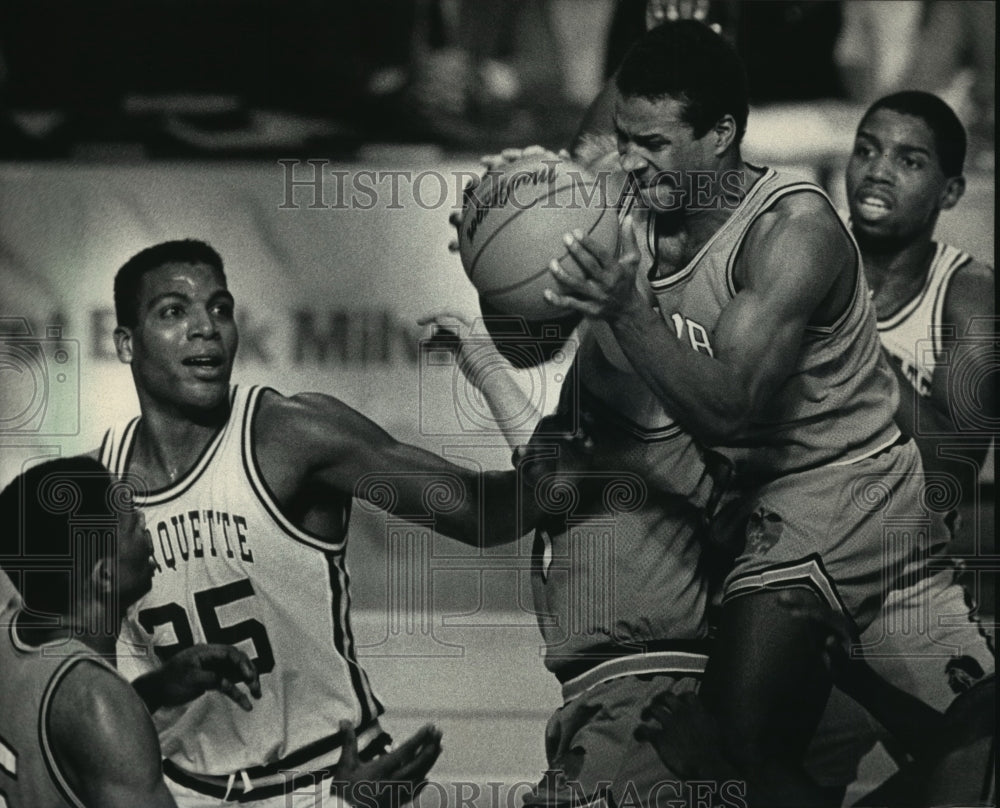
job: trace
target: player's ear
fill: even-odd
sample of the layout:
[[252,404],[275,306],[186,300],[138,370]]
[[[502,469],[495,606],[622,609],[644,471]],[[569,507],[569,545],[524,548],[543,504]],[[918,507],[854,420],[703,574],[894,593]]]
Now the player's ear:
[[119,326],[115,328],[113,335],[117,356],[120,362],[128,364],[132,362],[132,329],[124,326]]
[[738,132],[738,127],[734,118],[729,114],[724,114],[716,123],[712,131],[713,141],[713,151],[716,156],[720,156],[736,143]]
[[95,593],[101,596],[110,596],[114,589],[114,566],[113,559],[107,556],[103,556],[94,563],[90,575],[90,581]]
[[946,182],[940,197],[940,210],[948,210],[954,207],[964,194],[966,184],[963,176],[949,178]]

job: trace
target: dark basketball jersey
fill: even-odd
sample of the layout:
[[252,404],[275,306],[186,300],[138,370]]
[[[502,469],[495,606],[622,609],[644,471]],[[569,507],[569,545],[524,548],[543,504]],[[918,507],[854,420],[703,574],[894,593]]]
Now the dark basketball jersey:
[[670,646],[670,641],[706,638],[707,577],[701,563],[700,513],[714,486],[700,450],[663,409],[655,395],[635,373],[606,325],[588,321],[579,332],[580,343],[570,378],[562,387],[560,410],[575,408],[586,419],[594,447],[592,470],[572,476],[573,499],[561,516],[535,531],[534,597],[547,647],[545,665],[560,676],[577,667],[581,657],[634,653]]
[[104,666],[114,675],[118,675],[111,666],[97,658],[91,649],[77,640],[62,640],[38,646],[27,645],[19,636],[15,624],[16,608],[0,613],[0,674],[2,681],[0,688],[0,806],[15,808],[84,808],[84,802],[75,793],[61,770],[53,750],[50,736],[49,717],[52,698],[67,675],[79,664],[92,664]]
[[[854,463],[891,445],[900,436],[893,419],[898,403],[898,388],[880,349],[872,303],[856,246],[857,262],[854,291],[850,304],[832,325],[808,327],[792,372],[737,445],[721,449],[740,463],[747,476],[758,481],[825,465]],[[656,274],[656,245],[652,216],[639,243],[645,251],[651,286],[664,319],[696,349],[711,353],[714,332],[721,313],[737,294],[733,271],[746,236],[759,216],[772,209],[779,200],[795,201],[808,193],[830,201],[819,187],[767,168],[728,220],[685,267],[664,277]],[[831,215],[840,223],[831,203]]]
[[[160,665],[159,659],[196,642],[221,642],[235,645],[256,661],[263,695],[248,714],[220,693],[210,693],[184,706],[159,710],[154,716],[165,758],[186,771],[218,775],[274,763],[311,745],[318,755],[343,718],[359,726],[369,726],[383,710],[356,658],[349,616],[350,599],[345,561],[346,537],[335,543],[299,529],[283,515],[260,474],[254,452],[252,433],[255,414],[265,388],[232,388],[230,418],[188,474],[165,489],[136,496],[136,506],[144,510],[157,564],[151,592],[129,610],[118,646],[119,669],[130,680]],[[108,432],[102,445],[101,461],[117,476],[126,472],[139,418]],[[326,758],[309,755],[299,765],[319,768]],[[332,761],[339,757],[339,742],[323,752]],[[345,526],[349,516],[349,498],[342,513]]]

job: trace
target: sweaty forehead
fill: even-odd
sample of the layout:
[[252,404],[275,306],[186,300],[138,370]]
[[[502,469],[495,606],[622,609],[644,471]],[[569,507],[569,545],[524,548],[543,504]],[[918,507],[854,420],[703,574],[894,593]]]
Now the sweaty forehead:
[[210,265],[201,263],[182,263],[176,262],[162,265],[143,274],[139,286],[139,300],[144,301],[154,297],[173,292],[191,297],[209,295],[227,288],[223,274]]
[[683,120],[684,104],[677,99],[667,96],[653,100],[638,96],[623,97],[619,95],[616,99],[614,115],[615,123],[618,128],[631,134],[647,134],[653,132],[673,131],[681,128],[690,129],[690,125]]

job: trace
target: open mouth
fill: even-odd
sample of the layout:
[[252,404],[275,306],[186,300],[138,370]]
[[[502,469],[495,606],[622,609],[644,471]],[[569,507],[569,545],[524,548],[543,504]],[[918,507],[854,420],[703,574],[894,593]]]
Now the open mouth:
[[857,204],[857,215],[861,218],[869,221],[873,221],[882,219],[889,215],[893,208],[892,201],[886,197],[882,195],[863,193],[856,196]]
[[201,356],[194,356],[185,358],[182,362],[185,366],[201,368],[214,368],[221,367],[224,363],[222,356],[210,355],[203,355]]

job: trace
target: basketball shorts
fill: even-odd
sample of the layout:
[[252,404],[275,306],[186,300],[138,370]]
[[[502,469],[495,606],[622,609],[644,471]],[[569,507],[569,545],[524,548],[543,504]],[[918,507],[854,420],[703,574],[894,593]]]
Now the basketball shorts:
[[923,563],[935,548],[945,545],[948,536],[941,513],[925,506],[922,464],[914,441],[898,442],[880,453],[847,465],[830,465],[783,476],[758,488],[740,492],[736,506],[742,511],[739,523],[745,531],[745,541],[723,586],[723,602],[763,589],[799,587],[810,588],[835,611],[849,615],[861,632],[874,621],[890,591],[895,588],[906,572]]
[[583,806],[641,806],[645,808],[664,808],[686,803],[685,784],[663,765],[651,744],[634,739],[634,732],[641,722],[640,714],[656,694],[668,691],[679,694],[698,690],[706,657],[686,653],[687,662],[698,656],[698,670],[631,674],[603,680],[592,671],[566,683],[563,689],[565,703],[550,719],[546,728],[546,751],[549,768],[531,794],[524,798],[526,808],[575,808]]
[[[253,770],[234,773],[228,776],[193,775],[182,771],[168,761],[164,763],[165,781],[179,808],[214,808],[236,804],[252,806],[256,808],[350,808],[350,804],[331,792],[334,783],[332,770],[339,758],[340,748],[323,757],[325,768],[311,772],[309,763],[292,762],[271,764],[266,774]],[[392,738],[376,723],[370,725],[358,734],[359,758],[364,763],[386,753],[392,746]]]

